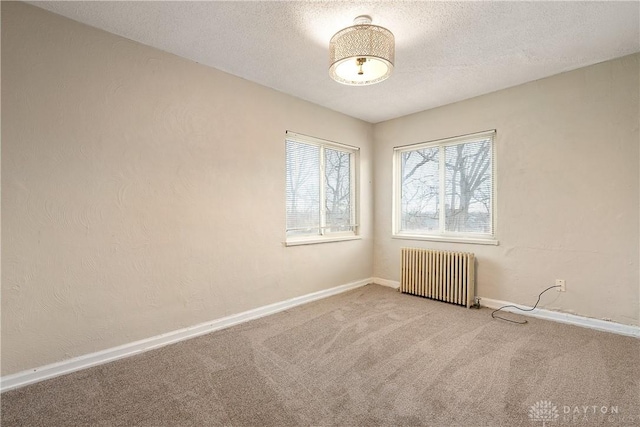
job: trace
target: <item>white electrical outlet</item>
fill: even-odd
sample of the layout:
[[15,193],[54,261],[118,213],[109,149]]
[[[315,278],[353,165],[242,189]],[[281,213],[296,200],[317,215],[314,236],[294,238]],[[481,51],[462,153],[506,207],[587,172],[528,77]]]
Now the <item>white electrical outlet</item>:
[[559,292],[566,292],[566,283],[564,279],[556,279],[555,284],[557,285],[555,286],[561,286],[555,289]]

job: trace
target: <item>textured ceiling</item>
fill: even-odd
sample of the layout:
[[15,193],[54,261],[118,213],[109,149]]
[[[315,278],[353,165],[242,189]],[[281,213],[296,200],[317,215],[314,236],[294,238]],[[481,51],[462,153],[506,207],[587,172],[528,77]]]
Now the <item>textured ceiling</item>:
[[[270,2],[100,2],[29,2],[37,6],[90,25],[230,73],[343,113],[374,123],[461,100],[573,69],[640,51],[640,2],[414,2],[392,1],[366,2],[318,1]],[[386,81],[370,87],[349,87],[333,82],[328,75],[328,41],[335,32],[352,24],[353,18],[362,14],[371,15],[373,23],[390,29],[396,37],[396,60],[394,74]]]

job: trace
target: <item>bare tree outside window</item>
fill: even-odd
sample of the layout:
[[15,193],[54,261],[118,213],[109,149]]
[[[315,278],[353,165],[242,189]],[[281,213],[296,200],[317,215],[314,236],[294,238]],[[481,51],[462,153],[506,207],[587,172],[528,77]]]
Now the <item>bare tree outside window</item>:
[[491,233],[491,154],[489,141],[482,141],[455,145],[445,147],[445,197],[446,209],[445,214],[447,231],[462,232]]
[[435,147],[412,151],[402,153],[401,161],[402,185],[401,193],[402,213],[402,230],[439,230],[439,149]]
[[332,232],[344,231],[348,231],[352,230],[351,219],[351,184],[350,180],[351,174],[351,154],[347,152],[327,148],[325,151],[325,194],[326,222]]

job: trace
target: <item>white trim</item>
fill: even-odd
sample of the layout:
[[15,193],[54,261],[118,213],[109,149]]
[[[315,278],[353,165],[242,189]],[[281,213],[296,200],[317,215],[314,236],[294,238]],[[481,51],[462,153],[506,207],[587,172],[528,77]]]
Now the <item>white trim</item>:
[[318,146],[328,146],[331,148],[337,148],[342,150],[355,151],[359,152],[360,147],[354,146],[320,138],[291,131],[285,131],[286,138],[294,141],[303,143],[308,144],[312,144]]
[[452,237],[448,236],[432,235],[410,234],[399,233],[392,235],[393,240],[394,239],[417,240],[430,241],[448,242],[459,243],[477,244],[488,245],[499,245],[499,241],[494,239],[475,238],[467,237]]
[[391,222],[392,220],[391,231],[392,236],[398,233],[401,215],[400,211],[401,197],[402,192],[400,188],[401,184],[401,171],[401,163],[400,156],[398,156],[394,150],[392,157],[392,189]]
[[496,128],[484,131],[439,139],[426,141],[399,146],[394,147],[394,151],[411,151],[428,147],[443,145],[456,145],[462,142],[466,143],[469,142],[473,142],[490,138],[494,138],[497,133]]
[[138,354],[157,348],[202,335],[282,311],[300,305],[341,293],[372,283],[372,279],[369,278],[290,299],[196,325],[93,353],[88,354],[51,364],[0,377],[0,391],[4,392],[48,379]]
[[[491,171],[492,175],[491,200],[491,230],[493,238],[497,238],[498,234],[497,228],[498,206],[498,198],[497,185],[498,179],[497,154],[498,134],[496,130],[495,132],[492,145],[491,146]],[[498,242],[496,239],[496,246]]]
[[297,240],[288,240],[283,242],[286,247],[294,246],[325,243],[334,242],[356,240],[362,240],[362,237],[358,235],[350,235],[338,237],[339,236],[324,235],[326,236],[317,236],[295,239]]
[[[325,184],[326,176],[326,158],[325,145],[321,144],[319,147],[319,171],[318,175],[319,205],[319,224],[320,226],[318,230],[321,236],[325,236],[327,231],[326,214],[326,188]],[[287,237],[288,241],[291,238]],[[353,187],[351,185],[350,191]]]
[[360,182],[361,182],[359,166],[360,162],[360,150],[358,150],[350,156],[350,179],[353,184],[351,188],[352,189],[350,197],[351,210],[350,215],[351,224],[355,224],[353,231],[355,235],[360,235],[360,209],[359,205],[360,195]]
[[[445,157],[446,149],[444,145],[439,145],[437,144],[433,146],[438,148],[438,167],[439,175],[438,182],[439,186],[438,193],[438,204],[441,208],[439,210],[439,232],[446,230],[446,209],[442,208],[446,205],[446,155]],[[400,235],[403,232],[401,223],[399,223],[396,235]],[[400,213],[399,217],[402,218],[402,207],[401,203],[398,207]],[[402,174],[399,181],[402,183]]]
[[[579,326],[602,331],[608,332],[640,338],[640,326],[626,325],[614,322],[592,318],[566,313],[537,308],[530,312],[523,312],[512,307],[501,310],[508,312],[528,316]],[[480,297],[480,306],[496,309],[506,305],[513,305],[523,309],[531,310],[531,307],[504,301]]]
[[384,286],[390,287],[395,289],[399,289],[400,287],[400,282],[398,281],[391,280],[375,277],[372,278],[373,283]]

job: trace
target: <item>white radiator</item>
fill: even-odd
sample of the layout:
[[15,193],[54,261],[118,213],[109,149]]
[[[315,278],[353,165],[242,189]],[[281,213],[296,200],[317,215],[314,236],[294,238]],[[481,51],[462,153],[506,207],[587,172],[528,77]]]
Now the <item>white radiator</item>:
[[465,306],[469,308],[473,303],[475,286],[474,269],[474,253],[469,253],[431,250],[412,248],[401,248],[401,272],[400,291],[406,293]]

